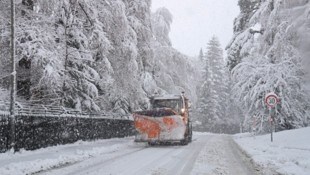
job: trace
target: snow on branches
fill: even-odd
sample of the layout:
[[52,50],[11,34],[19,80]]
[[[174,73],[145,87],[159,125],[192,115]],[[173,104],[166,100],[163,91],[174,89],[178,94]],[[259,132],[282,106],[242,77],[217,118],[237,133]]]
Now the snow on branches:
[[[228,51],[229,65],[232,70],[234,84],[233,89],[235,101],[239,104],[245,116],[244,125],[249,126],[258,116],[260,124],[266,122],[268,118],[266,111],[267,110],[263,100],[265,95],[270,92],[275,92],[281,99],[281,103],[277,112],[277,121],[280,129],[287,129],[305,126],[309,125],[309,95],[305,90],[305,72],[302,63],[303,61],[299,41],[304,36],[299,34],[302,27],[297,25],[303,23],[306,19],[302,12],[309,6],[309,2],[300,3],[306,8],[297,8],[288,1],[272,0],[267,1],[262,2],[256,10],[251,12],[247,12],[247,18],[237,18],[236,20],[247,20],[244,24],[244,28],[235,33],[234,39],[228,47]],[[240,21],[235,23],[240,25]]]

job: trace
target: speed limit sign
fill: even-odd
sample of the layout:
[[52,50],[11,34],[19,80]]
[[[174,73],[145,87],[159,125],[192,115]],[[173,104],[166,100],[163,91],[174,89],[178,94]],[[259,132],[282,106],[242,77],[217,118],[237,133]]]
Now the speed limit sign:
[[265,98],[265,102],[267,105],[268,106],[272,108],[276,106],[277,105],[279,101],[279,97],[274,93],[270,93],[266,94]]

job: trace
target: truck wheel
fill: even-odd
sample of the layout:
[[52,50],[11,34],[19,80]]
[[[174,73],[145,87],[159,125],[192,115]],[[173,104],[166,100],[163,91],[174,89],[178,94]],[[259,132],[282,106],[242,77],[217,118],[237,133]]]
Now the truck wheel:
[[190,135],[188,139],[189,142],[192,142],[192,136]]
[[179,142],[181,143],[179,144],[183,145],[187,145],[189,142],[189,138],[187,137]]
[[150,146],[154,146],[156,144],[153,142],[148,142],[149,147]]
[[192,142],[192,131],[191,134],[189,136],[189,142]]

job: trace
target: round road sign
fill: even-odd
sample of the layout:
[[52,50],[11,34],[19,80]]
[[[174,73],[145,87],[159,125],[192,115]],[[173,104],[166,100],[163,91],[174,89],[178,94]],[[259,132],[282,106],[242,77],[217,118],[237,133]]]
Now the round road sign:
[[274,93],[268,93],[265,97],[265,104],[266,102],[267,106],[272,107],[274,107],[278,104],[279,100],[278,96]]

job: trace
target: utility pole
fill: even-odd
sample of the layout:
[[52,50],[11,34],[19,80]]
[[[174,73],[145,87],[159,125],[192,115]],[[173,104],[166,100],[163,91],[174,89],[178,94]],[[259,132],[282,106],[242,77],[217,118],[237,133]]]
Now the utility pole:
[[10,129],[10,149],[14,151],[15,153],[15,122],[16,124],[15,117],[15,111],[16,91],[16,70],[15,51],[15,4],[14,0],[11,0],[11,60],[12,64],[11,77],[11,92],[10,111],[9,123]]

